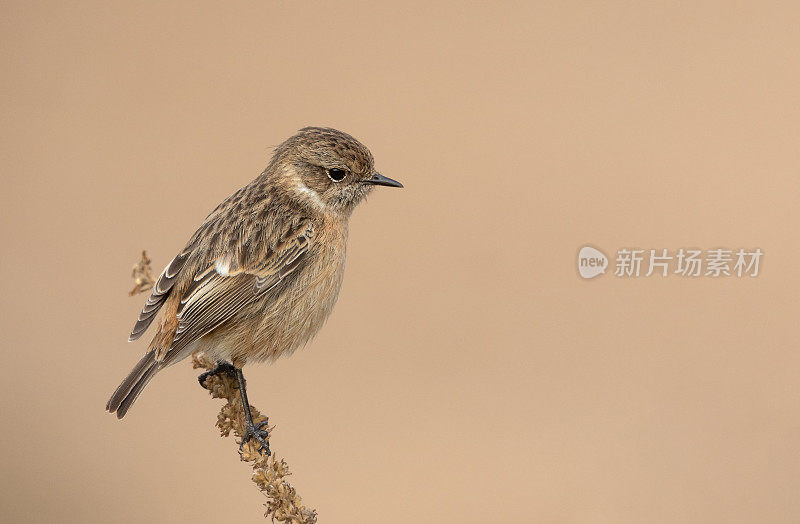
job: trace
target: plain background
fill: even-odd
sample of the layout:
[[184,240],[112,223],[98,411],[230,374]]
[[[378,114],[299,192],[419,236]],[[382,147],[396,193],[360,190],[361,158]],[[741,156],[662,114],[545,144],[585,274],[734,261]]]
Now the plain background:
[[[252,401],[274,422],[273,448],[293,469],[292,482],[323,523],[380,522],[783,522],[800,520],[800,355],[797,344],[800,94],[798,4],[662,2],[431,3],[185,2],[3,2],[0,19],[2,210],[2,412],[0,509],[5,522],[262,522],[262,501],[230,439],[220,439],[213,425],[220,404],[199,388],[187,362],[158,375],[122,423],[102,411],[107,398],[146,348],[124,342],[145,297],[128,298],[130,268],[145,247],[160,270],[216,204],[260,173],[275,146],[303,125],[334,125],[369,145],[382,173],[405,182],[405,190],[378,190],[353,216],[345,281],[337,309],[314,343],[290,359],[246,369]],[[761,248],[765,254],[758,278],[578,278],[575,255],[586,242],[613,254],[619,248]]]

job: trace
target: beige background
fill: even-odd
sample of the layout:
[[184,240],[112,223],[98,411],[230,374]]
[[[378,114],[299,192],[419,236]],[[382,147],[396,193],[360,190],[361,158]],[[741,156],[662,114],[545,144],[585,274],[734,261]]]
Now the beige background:
[[[797,7],[744,3],[514,3],[500,5],[259,2],[252,4],[177,2],[122,5],[3,1],[0,20],[2,209],[2,421],[0,519],[9,522],[261,522],[262,502],[230,440],[219,439],[213,425],[219,405],[201,391],[187,362],[160,374],[122,423],[102,411],[107,398],[147,345],[124,342],[145,297],[128,298],[129,268],[146,247],[159,270],[177,252],[210,209],[261,171],[275,145],[304,125],[330,125],[350,132],[371,147],[381,171],[406,183],[405,191],[379,190],[353,217],[345,283],[336,312],[315,342],[289,360],[247,368],[251,399],[276,423],[272,448],[293,467],[293,482],[324,523],[381,522],[784,522],[800,520],[800,354],[797,350],[800,90]],[[602,248],[760,247],[765,254],[759,278],[578,278],[575,253],[586,242]]]

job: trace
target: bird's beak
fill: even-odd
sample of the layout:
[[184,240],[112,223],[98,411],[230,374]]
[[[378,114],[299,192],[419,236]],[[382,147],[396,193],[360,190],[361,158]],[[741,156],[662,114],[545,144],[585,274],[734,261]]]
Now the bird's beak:
[[368,179],[364,180],[364,183],[375,185],[379,185],[383,186],[403,188],[404,186],[399,182],[390,178],[384,176],[376,172]]

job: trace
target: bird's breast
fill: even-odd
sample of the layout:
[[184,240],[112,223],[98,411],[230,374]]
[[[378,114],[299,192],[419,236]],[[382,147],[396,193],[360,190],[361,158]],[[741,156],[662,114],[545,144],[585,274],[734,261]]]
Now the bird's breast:
[[309,252],[307,260],[281,289],[276,289],[276,294],[268,298],[263,305],[261,319],[257,321],[258,327],[252,334],[252,340],[246,345],[251,347],[247,360],[254,361],[273,360],[280,356],[288,355],[304,345],[317,334],[332,311],[338,297],[343,278],[346,249],[346,229],[343,234],[336,231],[322,231]]

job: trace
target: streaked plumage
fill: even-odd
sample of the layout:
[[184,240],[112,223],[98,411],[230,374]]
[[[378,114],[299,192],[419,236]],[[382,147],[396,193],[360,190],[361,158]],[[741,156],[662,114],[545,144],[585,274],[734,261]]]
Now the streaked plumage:
[[[238,369],[248,362],[271,360],[291,353],[314,337],[332,311],[342,282],[349,218],[354,208],[375,185],[401,185],[374,172],[373,157],[367,148],[349,135],[329,128],[305,128],[279,146],[267,168],[255,180],[226,199],[212,212],[159,277],[132,330],[130,341],[140,338],[161,310],[162,316],[148,351],[110,398],[106,408],[121,419],[149,381],[160,370],[199,350],[218,360],[228,360]],[[340,182],[333,178],[342,171],[346,173]]]

